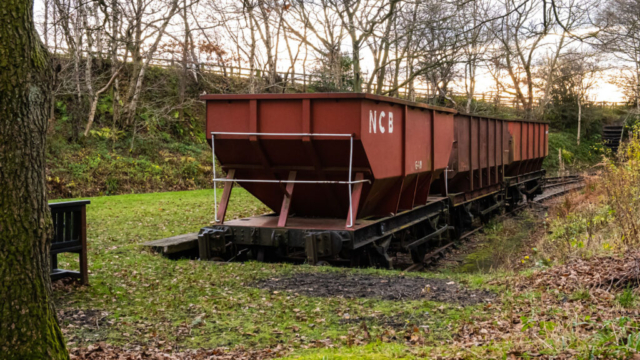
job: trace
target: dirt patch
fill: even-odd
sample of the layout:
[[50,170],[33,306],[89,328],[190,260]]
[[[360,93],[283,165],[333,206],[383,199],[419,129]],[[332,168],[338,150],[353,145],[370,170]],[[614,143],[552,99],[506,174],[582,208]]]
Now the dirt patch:
[[296,273],[292,277],[280,278],[273,278],[255,283],[256,287],[272,291],[287,291],[311,296],[324,297],[365,298],[376,298],[386,300],[414,300],[418,299],[466,305],[472,305],[483,302],[490,302],[495,298],[495,294],[486,290],[476,290],[468,289],[452,281],[441,279],[429,279],[402,276],[388,277],[342,273]]
[[79,279],[71,278],[63,278],[52,282],[52,290],[55,292],[72,292],[78,288],[83,286]]

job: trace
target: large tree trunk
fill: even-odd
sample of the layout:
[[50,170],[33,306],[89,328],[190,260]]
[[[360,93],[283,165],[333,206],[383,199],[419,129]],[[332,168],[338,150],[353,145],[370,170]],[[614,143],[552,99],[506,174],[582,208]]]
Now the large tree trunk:
[[49,57],[36,32],[33,21],[33,0],[4,0],[0,14],[0,100],[0,352],[2,359],[69,359],[53,306],[49,273],[49,255],[51,219],[46,197],[45,170],[45,141],[48,124],[52,74]]

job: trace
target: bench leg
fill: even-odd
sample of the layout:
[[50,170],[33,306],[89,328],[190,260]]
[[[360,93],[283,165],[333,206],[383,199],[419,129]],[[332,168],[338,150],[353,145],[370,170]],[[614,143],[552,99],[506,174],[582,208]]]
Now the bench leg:
[[83,206],[81,212],[81,230],[80,235],[81,237],[82,249],[80,253],[80,267],[81,281],[83,285],[89,285],[88,274],[87,251],[86,219],[86,207]]
[[58,268],[57,253],[53,253],[55,254],[51,254],[51,262],[50,266],[51,270],[57,269]]

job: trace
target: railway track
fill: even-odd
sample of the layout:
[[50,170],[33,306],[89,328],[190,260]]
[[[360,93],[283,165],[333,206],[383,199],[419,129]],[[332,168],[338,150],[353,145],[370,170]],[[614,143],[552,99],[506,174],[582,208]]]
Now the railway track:
[[[506,212],[498,217],[498,219],[513,215],[524,209],[529,207],[533,203],[540,203],[550,199],[584,187],[584,179],[580,176],[574,175],[572,176],[553,178],[547,178],[547,184],[543,185],[544,192],[532,201],[528,201],[512,210]],[[484,224],[483,224],[461,235],[459,239],[434,250],[426,255],[423,264],[413,264],[403,271],[419,271],[431,266],[436,263],[447,254],[450,250],[458,247],[462,241],[479,232],[484,228]]]

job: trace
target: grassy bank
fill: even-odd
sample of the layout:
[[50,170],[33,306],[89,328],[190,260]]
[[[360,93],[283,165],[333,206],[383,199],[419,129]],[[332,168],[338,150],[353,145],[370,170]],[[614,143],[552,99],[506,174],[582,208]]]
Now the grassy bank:
[[562,132],[551,130],[549,133],[549,154],[543,162],[543,166],[551,176],[555,176],[560,164],[559,153],[561,151],[563,161],[566,169],[574,172],[591,171],[598,169],[596,165],[602,162],[602,155],[606,154],[607,150],[603,147],[600,135],[594,135],[582,140],[578,146],[575,132],[568,131]]
[[[200,93],[237,93],[243,89],[246,79],[224,77],[210,73],[200,74],[198,83],[190,76],[187,81],[184,99],[180,96],[179,81],[181,74],[177,69],[150,66],[145,76],[145,89],[142,93],[135,114],[127,114],[121,102],[116,107],[119,117],[114,116],[114,94],[108,91],[101,96],[97,105],[94,122],[87,136],[83,135],[86,125],[88,110],[87,97],[79,108],[74,95],[65,93],[57,95],[52,119],[49,124],[46,148],[47,154],[47,182],[50,198],[62,198],[201,189],[210,188],[212,171],[210,148],[207,144],[205,134],[205,105],[198,100]],[[120,91],[121,98],[128,92],[127,84],[122,81]],[[98,69],[110,74],[110,67]],[[133,69],[127,65],[123,71],[127,73]]]

